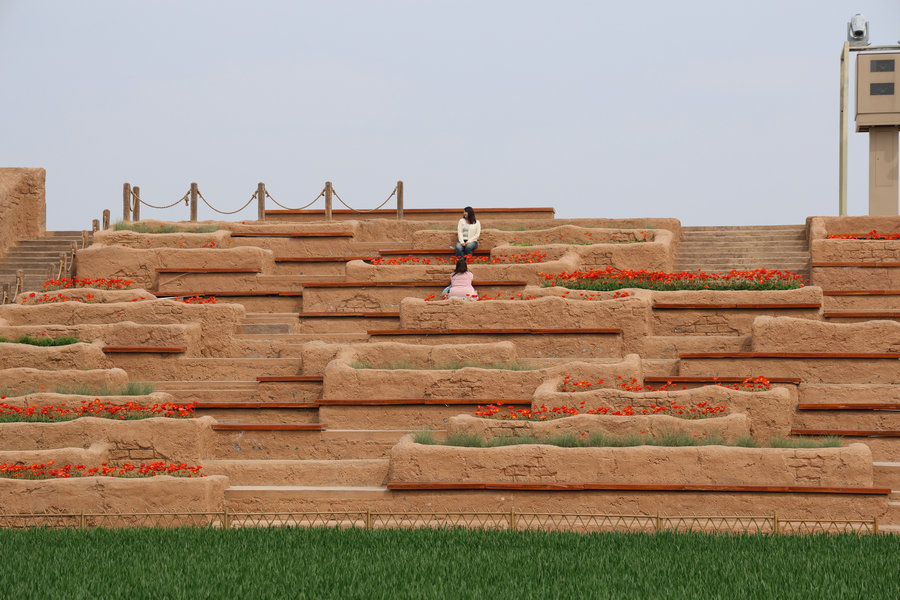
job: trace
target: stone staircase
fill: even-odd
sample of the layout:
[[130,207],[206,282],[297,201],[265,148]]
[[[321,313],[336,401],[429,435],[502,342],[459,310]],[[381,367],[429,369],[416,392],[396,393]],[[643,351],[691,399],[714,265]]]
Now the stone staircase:
[[767,269],[792,271],[808,279],[810,275],[810,254],[805,225],[779,225],[775,226],[723,226],[683,227],[681,244],[675,267],[676,272],[701,270],[707,272],[738,270]]
[[6,255],[0,258],[0,290],[5,284],[9,284],[11,293],[15,290],[17,269],[23,271],[25,282],[25,289],[34,290],[40,290],[42,282],[47,279],[51,270],[56,277],[60,263],[60,253],[71,253],[73,242],[81,247],[82,231],[48,231],[41,238],[19,241],[13,246]]

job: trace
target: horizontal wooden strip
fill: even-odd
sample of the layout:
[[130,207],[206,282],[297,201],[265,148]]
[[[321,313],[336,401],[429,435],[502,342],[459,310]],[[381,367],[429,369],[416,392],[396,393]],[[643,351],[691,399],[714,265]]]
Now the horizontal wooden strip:
[[297,409],[315,408],[319,405],[315,402],[194,402],[194,409],[259,409],[257,410],[272,409],[295,408]]
[[339,237],[354,237],[354,232],[232,232],[230,237],[263,237],[286,238],[316,238]]
[[831,436],[856,437],[900,437],[900,430],[856,430],[834,429],[791,429],[791,435],[812,436]]
[[873,296],[896,295],[900,295],[900,290],[823,290],[823,296]]
[[353,260],[364,260],[372,258],[371,256],[327,256],[305,257],[294,257],[284,256],[282,257],[276,257],[275,262],[315,263],[336,262],[347,262]]
[[679,358],[686,359],[708,358],[713,359],[724,358],[782,358],[805,359],[900,359],[900,352],[882,353],[858,353],[796,352],[707,352],[703,353],[680,353]]
[[[390,249],[378,250],[378,253],[383,256],[410,256],[455,254],[455,249],[451,248],[442,248],[440,249]],[[475,255],[490,255],[490,249],[476,249],[474,252]]]
[[654,309],[685,310],[773,310],[796,309],[817,309],[821,307],[821,303],[655,303],[652,308]]
[[182,353],[186,352],[186,347],[182,346],[178,347],[150,346],[103,346],[103,353]]
[[[664,382],[683,383],[740,383],[746,380],[746,377],[732,376],[708,377],[710,376],[644,376],[644,383],[660,383]],[[801,378],[785,377],[764,377],[772,383],[791,384],[801,384]]]
[[843,267],[860,268],[900,268],[900,262],[813,262],[811,266],[815,268]]
[[531,406],[531,399],[509,399],[437,398],[400,398],[398,399],[321,399],[317,401],[320,406],[371,406],[416,405],[437,406],[448,405],[482,406],[488,404],[520,406]]
[[[447,282],[405,281],[399,281],[395,282],[391,281],[373,281],[368,282],[303,282],[304,288],[343,288],[366,287],[422,287],[441,288],[445,286]],[[483,281],[474,281],[472,286],[525,286],[527,282],[518,280],[504,281],[496,281],[487,280]]]
[[581,335],[594,334],[621,334],[621,329],[610,328],[602,329],[583,329],[571,328],[551,329],[523,328],[497,329],[481,328],[479,329],[417,329],[373,330],[366,331],[371,336],[378,336],[395,335],[399,336],[416,335],[495,335],[524,334],[528,335],[541,334],[577,334]]
[[221,268],[157,268],[156,273],[260,273],[262,268],[256,267],[250,267],[238,268],[225,267]]
[[288,292],[284,291],[266,290],[242,291],[228,290],[230,291],[155,291],[151,293],[159,298],[166,297],[178,297],[209,296],[234,297],[291,295],[301,296],[303,291],[292,291]]
[[[551,214],[555,214],[555,209],[551,207],[523,207],[519,208],[478,208],[477,214],[499,214],[532,213],[542,212]],[[322,209],[274,209],[265,211],[266,215],[292,214],[323,215],[327,213]],[[456,214],[461,212],[458,208],[410,209],[404,208],[404,214]],[[353,210],[343,209],[333,209],[332,214],[358,214],[362,216],[374,214],[385,214],[396,215],[397,209],[379,209],[366,211],[362,213]]]
[[257,382],[323,382],[323,376],[310,376],[296,375],[294,376],[260,376],[256,378]]
[[300,318],[399,318],[400,312],[302,312],[298,314]]
[[498,482],[422,482],[392,481],[387,484],[388,489],[397,490],[509,490],[532,491],[592,491],[681,492],[746,493],[837,494],[868,495],[889,495],[892,491],[888,488],[864,487],[839,487],[788,485],[727,485],[705,484],[653,484],[592,482],[588,483]]
[[213,430],[228,431],[321,431],[325,429],[325,423],[303,424],[271,424],[249,423],[217,423],[212,426]]
[[900,410],[900,403],[800,403],[797,407],[798,410],[833,410],[837,411],[852,410]]
[[838,311],[825,311],[822,315],[826,318],[858,318],[877,319],[881,318],[885,319],[900,318],[900,311],[876,311],[860,312]]

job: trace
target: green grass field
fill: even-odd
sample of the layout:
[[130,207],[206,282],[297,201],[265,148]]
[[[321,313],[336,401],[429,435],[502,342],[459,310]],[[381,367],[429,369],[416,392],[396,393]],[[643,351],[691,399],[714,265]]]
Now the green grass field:
[[0,530],[3,566],[0,572],[0,598],[155,598],[488,598],[492,600],[531,598],[780,598],[900,598],[900,536],[714,536],[698,534],[592,534],[448,530],[276,529],[227,530],[188,529],[74,530]]

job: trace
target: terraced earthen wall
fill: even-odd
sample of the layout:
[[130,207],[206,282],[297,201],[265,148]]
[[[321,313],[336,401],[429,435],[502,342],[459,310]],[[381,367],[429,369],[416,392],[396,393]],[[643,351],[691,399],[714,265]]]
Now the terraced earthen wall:
[[423,482],[616,483],[745,485],[797,485],[847,487],[873,486],[872,452],[865,444],[855,444],[839,448],[799,449],[751,448],[720,446],[677,447],[640,446],[627,448],[563,448],[541,444],[480,448],[416,444],[408,434],[391,451],[389,481]]
[[46,232],[45,184],[46,172],[41,168],[0,168],[0,257],[18,241],[39,237]]
[[752,349],[756,352],[842,352],[861,353],[870,352],[877,353],[900,352],[900,322],[884,320],[875,320],[857,323],[836,323],[786,317],[759,316],[752,323]]

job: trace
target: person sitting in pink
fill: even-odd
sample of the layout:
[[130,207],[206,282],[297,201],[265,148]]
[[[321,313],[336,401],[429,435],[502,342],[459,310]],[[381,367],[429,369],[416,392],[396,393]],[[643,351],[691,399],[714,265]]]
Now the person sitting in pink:
[[468,271],[466,258],[462,258],[457,261],[456,267],[451,277],[451,283],[445,295],[451,298],[456,297],[476,300],[478,295],[472,284],[474,276],[472,272]]

